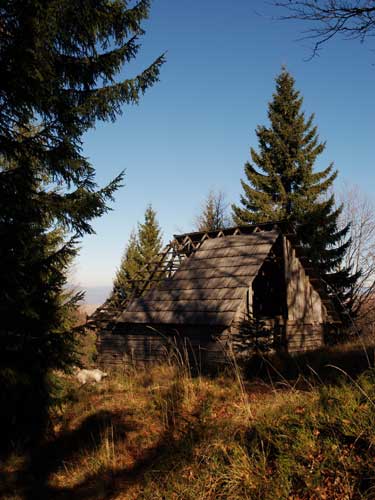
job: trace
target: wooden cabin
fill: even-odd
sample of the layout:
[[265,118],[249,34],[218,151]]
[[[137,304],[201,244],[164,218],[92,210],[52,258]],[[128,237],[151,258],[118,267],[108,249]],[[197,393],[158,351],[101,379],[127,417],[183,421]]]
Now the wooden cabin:
[[[292,232],[286,232],[280,225],[263,224],[254,226],[236,227],[224,230],[204,233],[192,233],[176,236],[150,269],[150,280],[141,287],[116,311],[111,311],[111,320],[105,322],[98,335],[99,363],[106,365],[155,362],[172,355],[183,347],[199,365],[210,365],[225,362],[243,330],[243,326],[252,322],[271,332],[274,348],[293,353],[317,349],[323,345],[325,331],[340,324],[340,319],[323,283],[305,257]],[[97,314],[105,315],[105,308]]]

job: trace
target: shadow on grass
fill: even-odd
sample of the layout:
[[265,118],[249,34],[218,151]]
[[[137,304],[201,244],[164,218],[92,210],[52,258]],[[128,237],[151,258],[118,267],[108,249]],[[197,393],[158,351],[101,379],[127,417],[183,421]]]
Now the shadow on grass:
[[[19,498],[25,500],[43,499],[60,500],[108,500],[126,494],[130,487],[143,484],[145,476],[158,474],[158,482],[163,483],[172,468],[176,471],[181,470],[192,462],[194,449],[203,438],[204,432],[202,416],[205,410],[204,401],[188,419],[184,419],[182,408],[183,399],[177,384],[172,384],[168,394],[163,395],[164,399],[173,402],[165,417],[165,428],[155,444],[135,454],[138,458],[132,466],[117,468],[104,461],[102,466],[96,466],[93,473],[86,467],[86,475],[82,474],[84,478],[72,486],[52,486],[51,481],[52,476],[64,468],[64,464],[74,463],[76,468],[105,444],[106,437],[113,434],[115,440],[126,444],[130,432],[140,430],[145,427],[138,415],[126,409],[119,411],[99,411],[89,416],[73,431],[62,431],[58,437],[32,450],[22,467],[14,466],[13,470],[0,468],[0,498]],[[342,346],[293,356],[281,354],[254,359],[247,366],[249,380],[261,377],[266,381],[294,380],[299,377],[312,377],[319,384],[340,384],[345,375],[328,365],[336,366],[354,378],[368,369],[374,359],[375,351],[374,346],[364,351],[362,347]],[[63,476],[69,476],[67,470]]]
[[[142,459],[138,460],[133,467],[114,471],[110,469],[101,470],[99,474],[91,475],[87,477],[79,484],[71,488],[49,489],[49,498],[59,500],[71,499],[76,500],[109,500],[115,496],[126,493],[129,487],[141,482],[145,474],[153,472],[155,468],[158,468],[158,475],[162,477],[163,471],[159,469],[158,464],[165,466],[164,462],[176,464],[181,468],[192,460],[192,445],[199,441],[199,433],[196,428],[191,428],[179,438],[172,437],[172,433],[168,431],[161,437],[156,445],[147,451]],[[170,471],[165,470],[165,475]]]
[[375,353],[375,347],[349,346],[344,344],[340,346],[326,347],[326,348],[299,354],[275,353],[258,356],[254,356],[244,363],[244,371],[247,379],[260,378],[268,382],[283,381],[293,381],[301,377],[313,380],[319,384],[321,383],[333,385],[349,379],[345,374],[353,378],[357,377],[369,369],[374,367]]
[[[18,498],[25,500],[47,499],[56,500],[108,500],[120,494],[125,494],[129,487],[142,480],[144,474],[152,473],[156,463],[164,464],[165,460],[182,467],[191,460],[193,446],[199,441],[200,415],[201,411],[199,408],[190,418],[183,431],[176,431],[176,423],[179,419],[170,414],[166,416],[166,430],[162,433],[154,446],[147,448],[133,466],[120,469],[102,465],[97,472],[88,475],[80,482],[72,486],[52,486],[49,479],[66,464],[85,456],[99,449],[108,433],[114,432],[114,439],[126,442],[127,434],[132,431],[139,430],[141,426],[140,422],[135,420],[135,415],[125,410],[120,412],[100,411],[86,418],[78,428],[70,432],[62,432],[59,437],[45,445],[33,450],[23,468],[12,475],[0,472],[0,498],[11,497],[17,490]],[[176,400],[177,406],[173,408],[173,414],[177,415],[181,408],[182,398]]]
[[[16,491],[20,497],[29,500],[33,499],[56,498],[59,490],[53,491],[48,484],[51,474],[57,471],[64,463],[68,463],[76,457],[88,455],[100,446],[110,430],[115,426],[116,430],[116,438],[126,438],[127,433],[138,428],[137,424],[130,413],[118,412],[99,411],[85,419],[78,428],[70,432],[63,432],[55,439],[41,446],[35,447],[29,452],[23,468],[12,474],[0,472],[0,498],[6,495],[10,495]],[[76,498],[86,498],[84,495]],[[89,495],[87,498],[96,498]],[[73,492],[71,498],[75,498]]]

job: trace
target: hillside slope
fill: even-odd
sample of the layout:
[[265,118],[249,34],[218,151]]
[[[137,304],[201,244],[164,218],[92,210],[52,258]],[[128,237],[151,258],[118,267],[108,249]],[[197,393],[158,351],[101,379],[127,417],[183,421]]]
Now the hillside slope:
[[150,369],[113,374],[100,385],[79,387],[73,379],[64,379],[64,404],[54,410],[52,436],[28,457],[15,451],[3,464],[0,476],[0,498],[7,500],[42,498],[79,500],[128,499],[295,499],[348,499],[375,498],[375,372],[369,369],[355,381],[344,375],[331,386],[302,378],[293,385],[284,381],[274,385],[259,381],[244,383],[237,372],[215,377],[191,377],[187,370],[165,365]]

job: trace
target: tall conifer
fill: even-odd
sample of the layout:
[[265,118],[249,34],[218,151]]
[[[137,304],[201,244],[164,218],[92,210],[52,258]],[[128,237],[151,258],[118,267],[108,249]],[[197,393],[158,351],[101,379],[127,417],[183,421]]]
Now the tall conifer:
[[[0,381],[3,389],[0,400],[0,427],[11,432],[13,424],[23,415],[26,426],[32,422],[27,413],[37,408],[45,415],[49,396],[46,381],[50,368],[66,369],[74,360],[75,341],[60,319],[65,306],[61,299],[69,263],[77,251],[78,238],[92,231],[91,220],[105,213],[112,198],[122,179],[122,174],[100,190],[95,182],[95,171],[82,151],[82,136],[98,121],[113,121],[122,109],[122,105],[138,103],[142,94],[157,81],[164,57],[160,56],[138,74],[120,79],[118,75],[123,65],[131,62],[136,57],[140,47],[139,38],[144,32],[141,24],[149,15],[150,1],[146,0],[131,3],[126,0],[84,0],[79,2],[60,0],[7,0],[1,3],[0,56],[1,77],[0,82],[0,274],[2,282],[0,289]],[[50,233],[56,228],[71,236],[69,240],[60,239],[53,248],[50,243]],[[9,403],[17,397],[17,409]]]
[[335,208],[334,195],[327,195],[337,175],[332,163],[322,171],[314,171],[314,164],[325,148],[325,143],[319,141],[317,127],[313,124],[314,114],[307,118],[301,108],[303,99],[295,88],[293,78],[284,68],[276,80],[276,89],[268,109],[269,127],[258,125],[256,132],[259,143],[259,150],[250,149],[252,162],[245,163],[245,173],[247,181],[241,181],[243,192],[240,199],[241,206],[233,205],[234,221],[239,224],[273,221],[288,221],[295,224],[296,230],[301,242],[305,247],[305,251],[339,299],[349,301],[350,290],[356,276],[350,277],[349,269],[343,269],[342,262],[349,242],[341,244],[349,228],[338,230],[338,218],[342,208]]
[[138,241],[136,231],[132,231],[121,261],[119,269],[117,270],[113,285],[112,298],[112,304],[118,304],[129,296],[133,290],[133,286],[132,283],[138,278],[138,274],[140,270],[140,255],[138,247]]
[[110,300],[113,305],[119,305],[122,301],[130,296],[137,289],[141,289],[147,280],[150,272],[147,268],[147,264],[153,263],[160,253],[162,248],[162,237],[160,227],[157,220],[156,213],[150,204],[145,211],[143,223],[138,223],[138,233],[132,232],[123,256],[113,284],[113,288]]
[[146,210],[144,216],[144,222],[139,224],[138,225],[138,248],[140,256],[140,263],[141,267],[148,263],[158,255],[162,248],[162,236],[160,227],[156,217],[156,213],[153,209],[151,205],[149,205]]

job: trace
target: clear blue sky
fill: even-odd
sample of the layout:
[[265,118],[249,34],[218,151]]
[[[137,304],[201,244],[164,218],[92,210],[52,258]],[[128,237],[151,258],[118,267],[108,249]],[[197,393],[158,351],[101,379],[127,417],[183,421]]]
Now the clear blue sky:
[[140,54],[129,70],[125,67],[120,76],[130,76],[150,64],[160,53],[167,51],[167,62],[162,69],[160,82],[147,92],[138,106],[124,108],[124,114],[114,123],[102,123],[84,137],[84,151],[97,171],[97,182],[102,185],[126,168],[126,186],[117,192],[113,211],[94,223],[96,234],[83,239],[73,278],[82,287],[110,285],[132,228],[141,220],[147,204],[151,203],[157,212],[166,242],[174,232],[189,231],[203,199],[211,188],[224,190],[229,201],[238,201],[244,162],[249,158],[249,148],[258,146],[254,130],[258,124],[267,124],[267,105],[274,90],[274,80],[283,65],[291,72],[304,99],[304,109],[307,114],[314,113],[321,139],[327,142],[326,150],[316,167],[323,168],[332,160],[339,171],[338,187],[342,181],[357,184],[369,196],[375,195],[374,141],[375,89],[375,55],[373,42],[362,44],[356,41],[333,40],[325,46],[319,57],[309,60],[311,41],[297,41],[306,25],[297,22],[272,20],[278,11],[264,0],[154,0]]

